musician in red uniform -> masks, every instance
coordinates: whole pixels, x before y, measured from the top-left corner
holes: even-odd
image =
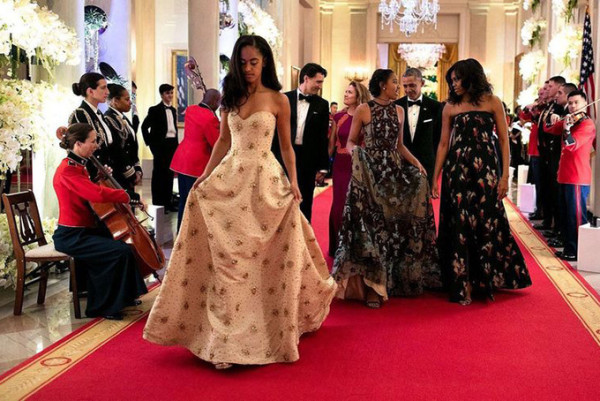
[[[596,133],[594,122],[584,113],[587,103],[587,99],[584,92],[577,90],[568,94],[568,115],[562,120],[558,121],[545,131],[551,134],[562,136],[562,148],[557,179],[560,186],[561,205],[564,246],[563,252],[557,252],[556,255],[567,261],[576,261],[577,254],[578,227],[587,223],[587,216],[586,201],[589,194],[591,179],[591,171],[590,156]]]
[[[89,202],[106,203],[113,202],[143,204],[138,200],[132,200],[125,190],[103,187],[92,182],[86,167],[89,158],[98,149],[97,134],[91,125],[77,122],[66,129],[59,130],[58,134],[61,138],[60,146],[68,151],[68,155],[61,163],[54,174],[53,184],[59,203],[59,212],[58,227],[53,236],[55,248],[74,257],[77,263],[78,274],[86,276],[86,286],[88,291],[86,313],[89,318],[101,316],[108,319],[119,320],[123,318],[121,311],[124,307],[139,305],[138,297],[148,291],[136,266],[135,257],[130,246],[120,241],[114,240],[104,224],[98,222],[90,207]]]
[[[221,95],[217,89],[209,89],[205,92],[202,102],[198,105],[189,106],[185,113],[185,131],[183,141],[179,144],[171,162],[170,169],[178,174],[178,185],[180,197],[178,211],[177,231],[179,231],[188,194],[197,178],[202,175],[211,155],[212,150],[219,136],[219,120],[214,112],[220,107]]]

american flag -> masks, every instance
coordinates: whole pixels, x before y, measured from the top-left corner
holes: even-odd
[[[594,59],[592,41],[592,31],[590,14],[587,8],[586,10],[583,34],[583,43],[581,63],[580,74],[580,80],[579,87],[586,93],[588,102],[589,104],[595,100],[594,65]],[[596,116],[596,110],[595,105],[588,108],[588,115],[595,120]]]

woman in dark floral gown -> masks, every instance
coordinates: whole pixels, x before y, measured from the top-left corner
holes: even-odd
[[[402,134],[404,115],[403,109],[392,102],[397,97],[398,81],[393,70],[375,70],[368,87],[374,99],[359,106],[354,115],[347,145],[348,150],[352,152],[352,175],[345,204],[334,265],[333,275],[339,286],[337,297],[365,300],[368,307],[377,308],[390,296],[412,296],[421,294],[424,287],[441,287],[441,274],[435,242],[435,227],[426,170],[402,143]],[[361,130],[364,130],[364,149],[359,146]]]
[[[432,197],[439,197],[437,179],[443,167],[439,236],[438,241],[444,281],[450,293],[450,300],[465,305],[471,304],[471,289],[482,290],[493,301],[493,289],[498,288],[516,289],[531,286],[531,280],[521,252],[512,236],[502,200],[508,192],[509,148],[505,112],[501,100],[494,95],[480,63],[474,59],[460,60],[452,66],[445,77],[450,88],[448,101],[443,110],[441,138],[437,154],[432,190]],[[501,150],[502,164],[500,171],[498,156],[494,146],[494,125]],[[502,170],[502,177],[497,175]]]

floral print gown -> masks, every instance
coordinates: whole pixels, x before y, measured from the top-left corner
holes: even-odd
[[[311,227],[300,211],[298,202],[294,199],[288,179],[270,150],[276,123],[276,116],[266,111],[259,111],[243,119],[238,114],[230,113],[228,119],[232,141],[230,150],[208,178],[190,192],[185,208],[183,220],[160,292],[150,314],[144,333],[146,339],[159,344],[184,346],[200,358],[213,363],[262,364],[277,362],[292,362],[298,359],[298,340],[303,333],[318,330],[328,313],[336,288]]]
[[[444,281],[450,292],[450,299],[457,302],[465,300],[468,282],[475,290],[483,288],[490,297],[494,288],[516,289],[531,286],[531,280],[521,252],[512,236],[503,203],[497,196],[499,161],[494,145],[493,131],[495,122],[492,113],[480,111],[471,111],[456,115],[453,122],[454,133],[444,168],[441,196],[440,224],[438,241],[444,276]]]
[[[402,162],[397,146],[400,127],[395,103],[384,107],[371,100],[370,104],[371,122],[365,128],[365,148],[356,147],[352,156],[352,174],[345,204],[334,265],[333,275],[339,284],[337,297],[364,299],[366,286],[370,287],[385,299],[391,296],[413,296],[422,294],[424,287],[433,288],[441,287],[441,275],[435,238],[435,225],[428,181],[414,166]]]

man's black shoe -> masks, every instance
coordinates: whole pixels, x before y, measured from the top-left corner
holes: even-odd
[[[543,218],[541,214],[536,212],[532,213],[531,212],[528,216],[529,220],[541,220]]]
[[[127,306],[138,306],[142,304],[142,301],[138,299],[136,299],[126,303]]]
[[[167,210],[171,212],[178,212],[178,210],[179,210],[177,206],[173,205],[168,205],[170,206],[165,206],[165,211],[167,211]]]
[[[547,242],[548,244],[548,245],[555,248],[559,248],[564,246],[563,241],[562,241],[558,239],[551,239]]]
[[[533,224],[533,228],[537,230],[547,230],[551,229],[551,226],[547,225],[543,223],[539,223],[534,225]]]
[[[122,313],[118,312],[114,314],[104,315],[103,314],[103,318],[107,319],[108,320],[123,320],[123,316]]]
[[[563,254],[563,252],[561,251],[557,251],[553,254],[557,257],[560,258],[562,258]]]
[[[560,257],[562,260],[571,262],[573,261],[577,261],[577,256],[573,255],[565,254],[563,253]]]
[[[558,233],[554,232],[556,231],[548,230],[547,230],[542,232],[542,235],[547,238],[554,238],[558,236]]]

